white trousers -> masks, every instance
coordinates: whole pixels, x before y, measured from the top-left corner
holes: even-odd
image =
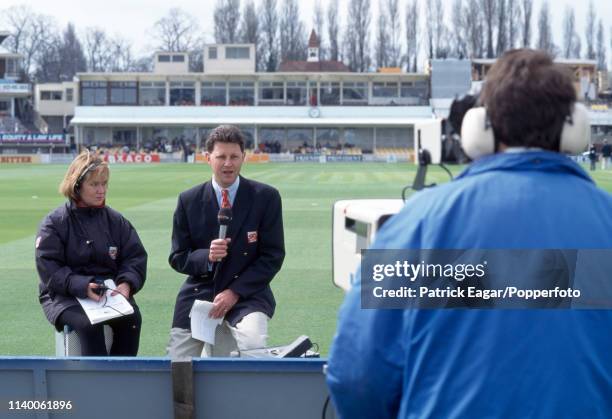
[[[167,354],[173,360],[185,360],[191,357],[228,357],[232,351],[262,348],[266,346],[268,336],[267,332],[269,317],[265,314],[261,312],[254,312],[245,316],[235,327],[225,320],[217,327],[215,337],[215,346],[192,338],[190,329],[172,328],[170,332],[170,340],[167,347]]]

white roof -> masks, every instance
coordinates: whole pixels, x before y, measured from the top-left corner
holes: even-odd
[[[166,126],[170,125],[191,126],[202,126],[224,124],[282,126],[409,126],[419,121],[433,118],[431,106],[411,106],[323,107],[317,108],[319,115],[313,112],[311,107],[280,106],[224,107],[168,107],[164,106],[158,107],[137,106],[131,107],[113,107],[77,106],[71,124],[81,126]]]
[[[16,53],[10,51],[4,47],[0,46],[0,56],[2,57],[21,58],[24,56],[23,55]]]
[[[170,74],[162,74],[151,72],[78,72],[75,77],[83,81],[102,80],[125,80],[129,81],[142,80],[146,81],[157,78],[162,82],[168,78],[172,81],[180,79],[191,81],[201,80],[206,81],[218,78],[222,79],[226,77],[261,79],[262,81],[275,80],[281,81],[286,78],[291,80],[300,79],[306,79],[315,80],[320,79],[325,80],[334,78],[348,80],[353,78],[365,81],[369,79],[375,80],[382,79],[427,79],[428,75],[424,73],[403,73],[353,72],[229,72],[222,74],[211,74],[200,72],[174,73]]]

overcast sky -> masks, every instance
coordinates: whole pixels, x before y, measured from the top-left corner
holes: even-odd
[[[199,21],[207,42],[214,42],[213,11],[216,0],[178,0],[171,2],[164,0],[99,0],[95,1],[55,0],[1,0],[0,10],[16,5],[29,5],[35,12],[53,16],[62,27],[72,21],[79,32],[89,26],[97,26],[103,28],[110,34],[117,34],[133,42],[136,55],[151,53],[154,45],[150,38],[151,28],[156,21],[165,15],[171,7],[178,7],[195,16]],[[569,0],[549,0],[553,21],[554,41],[559,46],[562,42],[561,24],[566,5],[570,4],[575,8],[577,31],[581,37],[583,52],[585,48],[584,30],[588,5],[588,0],[575,1]],[[593,0],[598,17],[604,22],[608,62],[611,62],[610,41],[612,22],[612,0]],[[299,4],[302,18],[309,33],[312,28],[312,13],[315,0],[300,0]],[[339,0],[340,17],[343,22],[346,18],[348,0]],[[537,18],[542,0],[534,0],[533,27],[537,26]],[[452,0],[443,0],[447,21],[450,17]],[[379,0],[371,0],[373,16],[377,15]],[[375,19],[372,18],[371,39],[375,38]],[[425,0],[421,0],[422,14],[424,20],[424,8]],[[407,0],[399,0],[403,11]],[[320,0],[326,9],[328,0]],[[536,40],[536,30],[531,42]],[[279,4],[283,0],[276,0]],[[255,0],[258,5],[260,0]]]

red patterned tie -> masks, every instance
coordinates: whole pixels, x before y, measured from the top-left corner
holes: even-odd
[[[227,189],[222,189],[222,202],[221,207],[224,208],[231,208],[231,204],[229,200],[229,194]]]

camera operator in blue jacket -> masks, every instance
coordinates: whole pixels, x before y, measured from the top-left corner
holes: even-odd
[[[359,284],[350,291],[340,311],[338,329],[331,349],[327,379],[334,402],[342,418],[583,418],[612,418],[612,310],[543,309],[362,309]],[[506,52],[490,70],[480,99],[481,107],[469,110],[462,124],[462,147],[474,161],[455,181],[415,194],[398,215],[389,220],[379,232],[372,247],[376,249],[612,249],[612,196],[599,189],[580,166],[562,153],[580,154],[586,147],[590,130],[586,108],[577,103],[572,80],[545,52],[524,49]]]
[[[82,356],[135,356],[138,352],[141,323],[141,314],[132,296],[143,287],[146,277],[147,254],[133,226],[118,212],[105,205],[109,178],[109,167],[100,157],[86,151],[77,156],[69,167],[59,189],[69,201],[47,215],[42,222],[36,238],[36,266],[40,277],[39,290],[39,299],[47,319],[60,331],[66,325],[77,331],[80,340]],[[97,301],[104,297],[98,292],[100,285],[96,280],[112,278],[117,286],[115,293],[122,293],[134,307],[134,314],[118,317],[99,324],[92,325],[76,298],[88,298]],[[113,343],[109,354],[106,350],[103,327],[107,323],[113,330]]]

